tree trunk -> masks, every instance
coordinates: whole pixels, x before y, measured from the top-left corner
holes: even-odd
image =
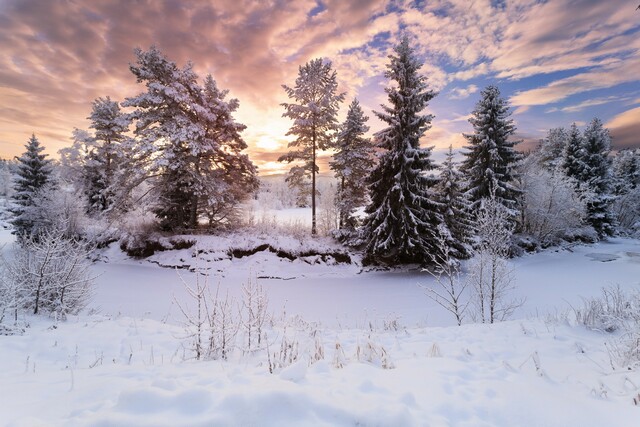
[[[311,233],[313,237],[317,234],[316,223],[316,131],[314,127],[312,137],[312,192],[311,196],[312,202],[312,226]]]

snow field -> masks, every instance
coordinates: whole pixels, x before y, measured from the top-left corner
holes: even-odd
[[[513,321],[490,325],[468,324],[454,328],[454,318],[428,299],[419,285],[434,286],[428,275],[419,271],[362,271],[358,265],[331,265],[311,259],[289,261],[263,251],[241,259],[226,256],[228,247],[249,248],[265,241],[288,250],[300,249],[304,244],[292,237],[273,241],[270,236],[224,238],[205,236],[191,249],[158,253],[147,260],[130,260],[114,245],[106,249],[93,267],[98,276],[94,299],[87,312],[59,324],[45,317],[27,318],[30,325],[23,336],[0,336],[0,425],[15,426],[284,426],[552,426],[637,426],[640,414],[632,401],[640,392],[640,372],[619,369],[610,351],[617,337],[572,324],[564,314],[584,298],[599,295],[601,287],[618,284],[626,290],[640,290],[640,241],[624,239],[524,256],[514,261],[516,280],[515,296],[527,298],[525,305],[515,313]],[[209,273],[209,286],[240,300],[242,283],[256,278],[267,294],[273,322],[266,327],[268,344],[249,354],[242,351],[242,336],[228,360],[194,361],[174,299],[194,308],[175,270],[157,265],[188,267]],[[284,337],[297,357],[279,358]],[[196,275],[183,267],[178,273],[191,285]],[[312,241],[317,250],[333,249],[330,243],[319,239]],[[199,248],[205,251],[200,258],[192,256]]]
[[[640,372],[612,371],[604,342],[610,337],[578,327],[535,320],[511,321],[493,325],[467,325],[457,328],[432,328],[389,330],[318,329],[325,352],[325,359],[312,362],[315,343],[307,328],[297,328],[295,335],[300,342],[300,359],[270,375],[264,350],[244,357],[237,352],[231,361],[183,361],[182,349],[175,338],[183,333],[179,327],[147,319],[82,316],[51,329],[51,322],[37,318],[26,336],[3,338],[1,383],[6,387],[1,406],[5,426],[45,425],[86,426],[302,425],[465,426],[637,426],[638,408],[631,403],[640,383]],[[363,349],[370,342],[389,351],[393,369],[384,369],[378,361],[369,362]],[[336,366],[335,343],[343,349],[342,368]],[[278,328],[269,331],[270,340],[276,341],[283,332]]]

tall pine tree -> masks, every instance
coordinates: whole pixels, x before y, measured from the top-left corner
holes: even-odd
[[[587,173],[586,166],[584,162],[585,150],[583,137],[575,123],[573,123],[569,131],[568,136],[563,155],[562,162],[562,168],[567,176],[575,179],[578,184],[586,181],[587,177],[586,174]]]
[[[612,184],[611,161],[608,157],[611,145],[611,141],[608,129],[604,128],[602,123],[598,118],[594,118],[584,131],[584,155],[583,162],[586,167],[585,176],[585,182],[593,195],[587,204],[587,219],[600,236],[609,236],[615,233],[615,220],[611,210],[612,198]]]
[[[46,159],[47,155],[42,153],[44,148],[34,134],[25,146],[27,150],[20,157],[16,157],[17,163],[17,179],[16,177],[13,199],[16,206],[11,210],[15,217],[12,222],[14,229],[13,233],[20,238],[28,239],[31,235],[34,224],[31,212],[34,207],[34,199],[40,190],[51,181],[51,173],[52,169],[50,160]]]
[[[466,195],[463,190],[462,186],[463,178],[462,173],[457,170],[453,157],[452,145],[450,146],[444,162],[441,166],[441,171],[437,188],[440,202],[444,225],[446,226],[447,234],[441,237],[448,248],[448,253],[450,257],[457,259],[468,259],[471,255],[472,250],[471,246],[473,233],[473,229],[470,204]]]
[[[409,44],[406,35],[394,49],[394,54],[389,56],[390,62],[384,75],[395,83],[386,88],[390,106],[382,105],[383,111],[374,113],[389,126],[375,135],[376,144],[384,151],[368,179],[371,202],[366,209],[367,216],[362,229],[363,237],[366,242],[364,263],[375,264],[430,263],[436,250],[436,230],[442,220],[433,187],[438,179],[429,174],[435,167],[430,157],[432,148],[420,148],[420,139],[431,126],[433,115],[421,113],[436,94],[427,87],[426,78],[419,73],[422,64]]]
[[[373,155],[374,148],[370,139],[363,136],[370,130],[366,123],[368,118],[364,113],[358,102],[355,98],[349,107],[346,119],[342,125],[337,138],[337,152],[333,157],[330,166],[339,182],[335,201],[339,211],[339,229],[344,230],[354,230],[358,222],[353,214],[356,209],[366,203],[366,178],[375,164]]]
[[[295,121],[287,134],[297,137],[287,145],[292,149],[288,154],[280,157],[279,161],[288,162],[302,162],[302,165],[295,165],[291,172],[296,179],[289,179],[290,183],[304,183],[306,176],[311,178],[312,235],[317,234],[316,219],[316,175],[319,170],[317,163],[318,151],[333,148],[335,144],[335,135],[338,129],[337,114],[340,104],[344,99],[344,93],[338,94],[337,89],[338,85],[336,72],[332,70],[331,63],[318,58],[311,61],[299,68],[299,74],[294,87],[282,86],[293,103],[282,103],[285,110],[284,116]]]
[[[509,118],[511,113],[506,100],[501,97],[499,89],[491,85],[484,89],[469,121],[474,129],[474,133],[463,135],[469,143],[464,154],[466,158],[461,165],[461,170],[467,179],[467,191],[475,211],[479,208],[482,199],[489,198],[494,193],[497,201],[507,207],[512,217],[516,216],[517,199],[521,191],[513,183],[517,176],[516,167],[523,157],[513,147],[521,141],[513,141],[508,139],[515,133],[516,128],[513,120]]]

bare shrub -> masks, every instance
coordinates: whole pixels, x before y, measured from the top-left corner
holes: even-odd
[[[3,287],[9,295],[9,308],[14,311],[14,319],[17,319],[17,310],[21,308],[29,310],[36,314],[49,313],[63,320],[69,314],[75,314],[85,307],[91,297],[94,278],[89,271],[91,264],[88,258],[91,252],[91,247],[76,238],[66,236],[66,229],[45,229],[40,234],[24,238],[16,245],[13,258],[9,260],[2,258],[4,273],[2,277]]]

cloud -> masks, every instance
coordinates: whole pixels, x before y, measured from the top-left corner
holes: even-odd
[[[627,148],[640,148],[640,106],[626,111],[616,116],[604,125],[611,130],[610,131],[612,138],[613,148],[617,150]]]
[[[598,98],[590,99],[577,104],[564,107],[560,108],[556,107],[550,109],[545,112],[549,113],[558,112],[558,111],[567,113],[578,112],[590,107],[595,106],[601,105],[614,102],[627,100],[630,98],[626,98],[617,96],[608,96],[610,97]]]
[[[518,92],[510,100],[512,105],[521,106],[544,105],[561,101],[572,95],[599,89],[608,88],[627,82],[637,81],[638,77],[637,69],[640,69],[640,57],[629,60],[619,60],[606,66],[600,68],[596,71],[582,73],[566,78],[554,81],[545,86],[539,88]]]
[[[50,154],[67,145],[73,127],[87,128],[92,99],[108,95],[117,101],[141,91],[128,67],[135,46],[145,49],[154,44],[180,65],[191,59],[201,77],[209,73],[240,102],[237,119],[249,126],[244,135],[250,146],[250,155],[259,165],[274,168],[272,156],[264,148],[271,147],[274,152],[286,151],[286,132],[291,123],[282,117],[281,103],[287,100],[281,85],[294,83],[300,65],[317,56],[332,60],[341,87],[350,99],[356,96],[375,109],[383,96],[387,58],[402,29],[425,61],[422,70],[434,90],[442,90],[451,83],[450,99],[462,99],[477,91],[475,79],[526,81],[527,87],[510,99],[523,118],[537,111],[530,106],[551,105],[561,113],[576,113],[588,105],[553,106],[577,94],[638,81],[637,71],[640,67],[640,22],[624,0],[558,0],[543,2],[536,0],[512,0],[505,2],[490,0],[432,0],[424,2],[377,0],[304,0],[240,1],[234,0],[184,1],[79,0],[75,1],[5,0],[0,7],[0,146],[3,156],[17,154],[32,132],[38,134]],[[435,122],[445,130],[434,139],[459,143],[459,130],[449,122]],[[370,113],[373,133],[379,125]],[[544,86],[536,78],[545,73]]]
[[[478,91],[478,87],[476,85],[472,84],[464,88],[454,87],[450,92],[449,99],[463,99],[467,98],[472,94],[477,92]]]

